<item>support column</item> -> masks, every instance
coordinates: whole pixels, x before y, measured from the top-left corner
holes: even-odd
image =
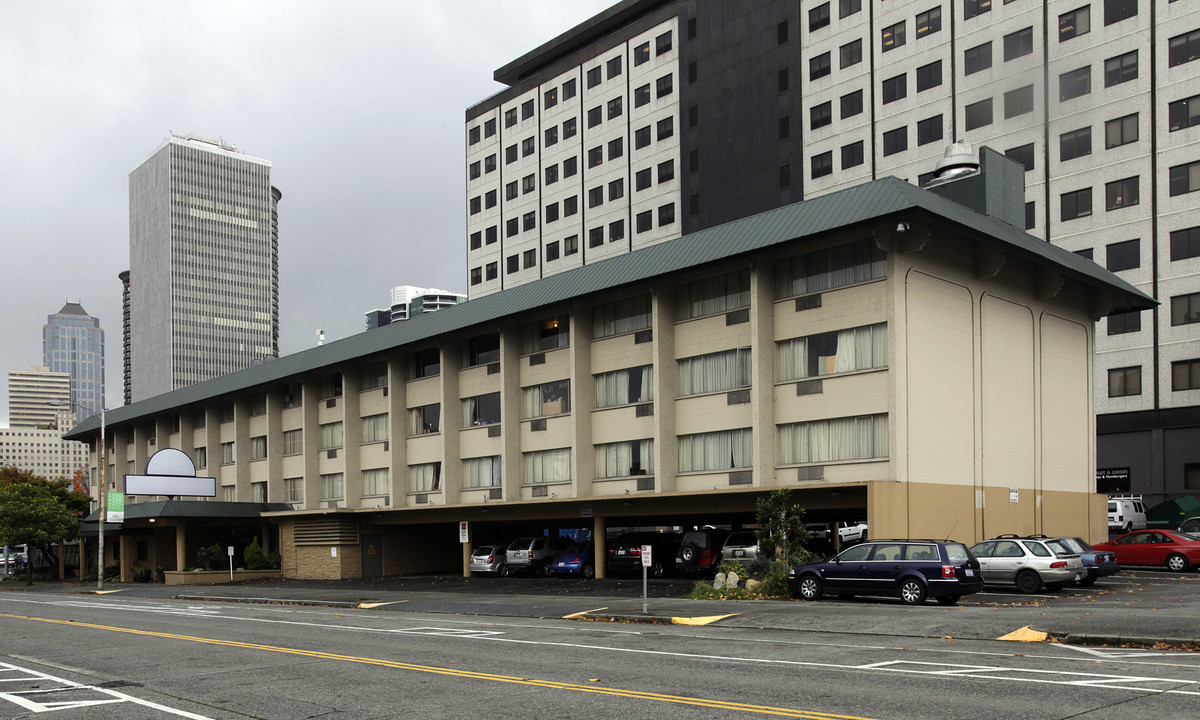
[[[606,517],[599,515],[595,515],[593,519],[593,525],[592,536],[594,548],[595,564],[595,577],[601,579],[607,578],[606,569],[607,548],[606,545]]]
[[[183,571],[186,566],[186,532],[185,523],[182,519],[178,521],[175,529],[176,539],[176,571]]]
[[[84,578],[88,576],[87,569],[87,559],[88,555],[87,548],[87,544],[84,538],[80,537],[79,540],[79,578],[80,582],[84,582]]]
[[[121,582],[128,583],[133,581],[132,573],[133,569],[133,563],[132,559],[135,555],[136,550],[134,537],[130,535],[121,535],[119,540],[120,544],[120,571],[119,578]]]

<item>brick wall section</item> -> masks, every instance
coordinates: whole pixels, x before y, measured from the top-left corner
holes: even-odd
[[[344,579],[361,577],[362,568],[361,547],[357,545],[295,545],[294,540],[295,522],[282,521],[280,525],[281,567],[283,577],[311,579]],[[337,557],[332,556],[331,547],[337,547]],[[303,575],[299,572],[298,568],[303,568]]]

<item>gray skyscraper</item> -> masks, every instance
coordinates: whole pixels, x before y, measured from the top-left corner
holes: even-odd
[[[249,156],[217,139],[192,134],[170,137],[130,174],[129,352],[126,359],[129,369],[132,402],[248,367],[254,360],[278,354],[278,251],[277,204],[282,194],[270,184],[271,162]]]
[[[70,400],[78,406],[73,409],[77,422],[100,410],[103,403],[105,374],[104,353],[104,333],[97,318],[89,316],[80,303],[67,302],[58,313],[49,316],[43,328],[43,364],[54,372],[67,373],[70,377]]]

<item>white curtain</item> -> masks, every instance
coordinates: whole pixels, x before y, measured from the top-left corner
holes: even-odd
[[[780,299],[832,289],[881,277],[886,274],[886,256],[867,239],[801,255],[780,262],[776,271],[776,298]]]
[[[651,326],[651,303],[649,295],[640,295],[604,304],[594,310],[593,338],[599,338],[641,330]]]
[[[362,418],[362,442],[366,443],[381,442],[389,439],[389,426],[387,414],[379,414]]]
[[[440,432],[440,404],[434,404],[409,409],[409,423],[408,432],[409,436],[415,436]]]
[[[499,487],[501,483],[501,461],[500,456],[490,456],[488,457],[472,458],[463,460],[463,484],[465,488]]]
[[[362,483],[363,487],[362,494],[366,496],[388,495],[389,491],[389,472],[387,468],[379,468],[377,469],[367,469],[362,471]]]
[[[783,465],[889,457],[888,423],[886,414],[832,419],[782,425],[778,426],[778,464]]]
[[[653,400],[653,367],[649,365],[610,372],[594,376],[595,399],[597,408],[611,407],[640,402],[648,402]]]
[[[564,448],[523,454],[524,466],[524,483],[529,484],[561,482],[571,481],[571,448]]]
[[[343,484],[344,475],[340,473],[320,475],[321,485],[322,500],[342,499],[344,497]]]
[[[597,445],[595,448],[596,476],[600,478],[627,477],[633,475],[653,475],[653,439]]]
[[[440,490],[440,474],[441,462],[429,463],[409,466],[409,491],[415,493],[436,492]]]
[[[679,437],[679,472],[710,471],[751,467],[753,454],[752,429],[741,429],[683,436]]]
[[[321,449],[341,448],[343,445],[343,422],[339,422],[331,423],[320,426],[322,442]]]
[[[569,379],[530,387],[523,389],[523,399],[522,418],[526,419],[566,413],[570,411],[570,386]]]
[[[836,373],[887,367],[887,323],[877,324],[782,341],[777,344],[777,374],[780,381],[794,380]]]
[[[691,282],[680,286],[676,293],[678,319],[683,320],[717,314],[731,310],[750,306],[749,281],[749,269],[744,269]]]
[[[740,348],[734,350],[682,359],[679,363],[680,395],[683,396],[748,387],[750,383],[750,348]]]

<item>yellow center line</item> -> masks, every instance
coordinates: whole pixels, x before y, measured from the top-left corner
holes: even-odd
[[[817,720],[871,720],[862,717],[718,700],[665,694],[633,690],[582,685],[570,683],[502,675],[317,651],[152,631],[66,620],[0,613],[0,617],[99,630],[134,635],[280,653],[322,659],[373,665],[398,669],[561,690],[697,706],[752,713]]]

